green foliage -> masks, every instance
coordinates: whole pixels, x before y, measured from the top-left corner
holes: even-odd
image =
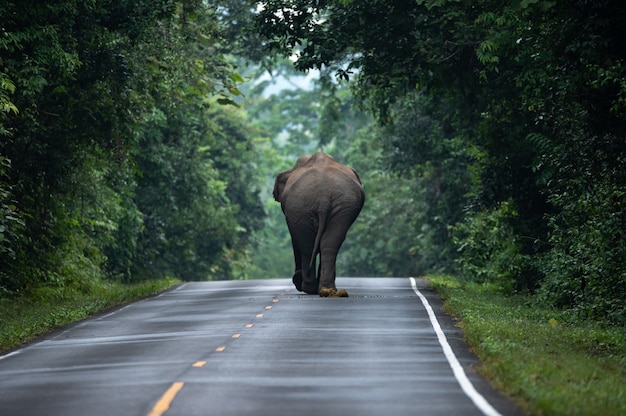
[[[0,70],[0,240],[0,287],[9,294],[41,287],[85,286],[103,277],[131,281],[167,274],[193,278],[244,276],[252,258],[259,273],[283,274],[291,257],[286,230],[269,192],[275,175],[301,154],[322,148],[361,172],[369,199],[344,248],[342,260],[351,274],[412,274],[429,270],[449,271],[456,262],[469,278],[494,282],[507,291],[538,290],[540,300],[568,309],[578,316],[624,323],[624,270],[624,184],[626,88],[625,9],[616,0],[520,1],[417,1],[375,0],[318,2],[270,0],[258,7],[246,1],[170,1],[77,2],[68,0],[56,4],[7,2],[1,3]],[[260,92],[268,82],[247,88],[244,80],[260,76],[259,67],[243,69],[243,61],[255,61],[288,79],[294,74],[289,64],[262,50],[261,45],[292,59],[299,70],[320,69],[321,79],[306,91],[284,90],[268,98]],[[452,243],[451,226],[457,231],[458,252]],[[362,109],[374,116],[375,125]]]
[[[12,190],[12,186],[7,183],[8,173],[11,167],[9,160],[0,155],[0,297],[5,291],[9,290],[16,285],[15,279],[12,268],[12,264],[15,259],[17,250],[22,237],[25,224],[20,212],[18,212],[16,204],[13,198]]]
[[[272,192],[276,174],[292,167],[294,162],[300,155],[312,152],[319,148],[320,140],[318,135],[324,100],[318,84],[311,90],[300,89],[293,83],[297,77],[302,77],[288,64],[283,63],[278,65],[269,80],[261,80],[266,76],[263,72],[255,74],[255,84],[246,95],[242,105],[245,109],[252,124],[257,138],[255,148],[258,155],[255,166],[255,174],[260,180],[259,198],[264,201],[263,210],[267,213],[262,227],[253,234],[255,246],[250,253],[252,264],[247,271],[248,276],[259,278],[276,277],[290,277],[293,273],[293,254],[291,241],[280,205],[273,200]],[[270,94],[266,92],[277,78],[287,83],[292,82],[289,88],[285,88]]]
[[[522,242],[525,236],[519,234],[516,229],[519,214],[515,209],[512,201],[507,201],[500,204],[493,210],[475,213],[454,227],[453,234],[460,256],[456,261],[459,273],[467,280],[478,283],[494,283],[507,293],[533,289],[537,283],[537,273],[533,272],[531,258],[525,254]]]
[[[284,215],[279,206],[271,197],[267,197],[265,209],[267,214],[264,227],[255,234],[256,244],[251,253],[251,263],[250,268],[246,271],[248,276],[252,278],[281,278],[290,277],[294,271],[294,266],[293,253],[291,239],[286,226]]]
[[[351,229],[338,258],[338,269],[342,275],[359,276],[405,276],[408,270],[423,270],[423,254],[414,248],[421,237],[419,229],[415,229],[416,217],[419,218],[421,213],[419,201],[411,197],[412,182],[380,173],[364,171],[363,179],[366,195],[366,203],[358,219]]]
[[[514,398],[519,403],[526,414],[573,415],[606,414],[622,414],[626,409],[626,397],[623,392],[623,380],[625,376],[626,348],[626,331],[623,326],[606,327],[605,325],[587,322],[578,324],[568,312],[556,310],[544,304],[537,304],[533,298],[526,296],[504,296],[494,285],[470,283],[448,276],[427,276],[436,289],[445,299],[444,308],[457,318],[467,340],[482,362],[477,370],[488,377],[497,387]]]
[[[465,169],[462,164],[467,158],[461,149],[451,151],[457,144],[456,139],[445,137],[440,124],[425,114],[425,100],[419,96],[413,96],[391,110],[392,122],[381,128],[374,128],[371,121],[345,141],[350,144],[345,157],[361,174],[367,195],[367,202],[346,243],[345,253],[340,254],[340,260],[347,264],[351,275],[405,275],[411,273],[419,274],[435,270],[440,271],[451,270],[454,257],[454,248],[448,236],[450,226],[455,223],[462,214],[462,208],[468,185],[462,181]],[[386,168],[390,173],[380,173],[381,167]]]
[[[9,79],[5,73],[0,72],[0,138],[3,137],[10,136],[11,132],[4,128],[5,119],[12,113],[16,115],[20,112],[13,102],[12,103],[10,97],[15,91],[15,84]]]
[[[243,81],[223,52],[222,31],[216,4],[164,0],[146,4],[135,1],[113,2],[77,2],[68,0],[56,4],[3,2],[0,9],[3,25],[0,40],[0,125],[2,170],[0,174],[0,222],[2,241],[0,284],[3,294],[36,293],[41,290],[62,291],[72,287],[81,290],[102,279],[139,281],[165,275],[207,280],[210,273],[227,279],[232,276],[226,256],[245,258],[251,232],[258,227],[263,215],[252,174],[256,156],[243,117],[219,109],[220,103],[233,104],[242,94],[237,85]]]
[[[453,204],[432,203],[418,187],[410,188],[411,196],[423,203],[427,219],[465,205],[470,218],[460,227],[465,233],[459,240],[466,253],[458,264],[511,290],[534,289],[545,280],[541,299],[609,322],[624,323],[624,310],[617,299],[623,298],[624,242],[619,231],[623,228],[623,175],[626,87],[624,83],[626,52],[622,40],[626,35],[626,9],[616,0],[525,1],[508,3],[492,1],[342,1],[311,4],[304,1],[285,2],[265,1],[256,21],[260,32],[272,49],[287,56],[295,54],[298,69],[325,68],[341,79],[352,78],[355,95],[382,125],[389,124],[400,133],[381,136],[384,154],[391,167],[404,166],[402,176],[439,179],[445,171],[450,194],[468,184],[472,186]],[[500,232],[483,244],[478,237],[495,226]],[[400,119],[412,120],[403,129],[394,113],[399,108],[407,109]],[[442,224],[454,225],[464,217],[447,215]],[[423,98],[416,112],[415,89]],[[504,217],[503,206],[516,214]],[[466,163],[468,170],[458,169],[458,163]]]
[[[242,237],[260,226],[259,218],[264,215],[251,188],[255,185],[248,159],[252,159],[252,148],[240,125],[235,123],[220,110],[212,112],[210,118],[195,120],[188,114],[172,115],[174,119],[166,119],[164,114],[155,116],[144,124],[146,128],[145,138],[140,141],[142,151],[137,156],[138,167],[142,173],[138,181],[136,203],[143,216],[143,227],[138,240],[139,259],[136,263],[137,275],[176,275],[188,280],[206,279],[210,274],[222,277],[228,277],[228,264],[222,261],[228,250],[237,250],[247,243]],[[189,132],[196,137],[175,136]],[[239,217],[241,210],[248,215]],[[229,122],[230,126],[218,125]]]
[[[450,238],[450,227],[462,219],[464,214],[463,208],[468,204],[468,194],[470,190],[470,176],[466,167],[472,160],[470,153],[459,134],[462,131],[451,116],[448,100],[436,99],[417,93],[405,97],[403,101],[395,104],[390,112],[390,122],[382,129],[379,139],[383,148],[382,159],[384,167],[399,176],[413,179],[413,185],[410,192],[415,203],[412,216],[413,234],[406,237],[415,241],[411,251],[422,259],[415,272],[422,273],[429,271],[451,271],[457,253]]]
[[[558,209],[558,213],[550,217],[550,242],[553,248],[547,253],[541,264],[547,277],[546,281],[540,292],[540,300],[556,306],[568,308],[579,318],[604,319],[623,326],[626,317],[623,300],[626,295],[626,247],[623,242],[626,219],[626,177],[622,142],[611,135],[583,142],[570,140],[568,149],[563,149],[558,153],[559,161],[552,157],[557,155],[546,156],[546,161],[556,168],[569,173],[567,177],[557,176],[550,185],[550,200]]]

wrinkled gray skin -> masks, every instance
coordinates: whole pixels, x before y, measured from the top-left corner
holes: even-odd
[[[295,262],[295,273],[292,280],[298,290],[311,294],[317,294],[324,288],[335,290],[336,266],[337,255],[349,229],[359,214],[363,206],[365,197],[361,181],[356,171],[337,162],[331,157],[323,153],[319,152],[312,155],[301,156],[292,169],[279,173],[276,179],[273,194],[276,201],[280,202],[291,235]],[[315,266],[318,253],[320,257],[320,265],[316,276]]]

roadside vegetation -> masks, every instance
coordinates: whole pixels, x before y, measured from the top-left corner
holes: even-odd
[[[580,323],[567,312],[546,306],[540,306],[527,296],[505,296],[499,288],[493,285],[464,282],[451,276],[426,276],[444,300],[444,309],[458,320],[458,326],[462,329],[469,344],[480,359],[479,372],[487,377],[499,389],[509,395],[530,415],[617,415],[626,414],[626,329],[622,327],[607,327],[601,324],[588,322]]]
[[[110,283],[93,285],[89,290],[78,291],[71,288],[64,291],[52,291],[40,290],[27,296],[12,299],[0,298],[0,353],[25,343],[68,324],[76,322],[120,305],[152,296],[165,290],[181,282],[170,277],[133,284]]]

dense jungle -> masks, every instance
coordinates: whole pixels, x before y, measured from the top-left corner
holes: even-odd
[[[618,0],[518,0],[510,2],[487,0],[274,0],[262,1],[182,0],[63,0],[51,2],[33,0],[0,2],[0,299],[58,296],[93,290],[110,282],[135,283],[169,276],[184,280],[207,280],[287,277],[293,273],[291,245],[280,207],[271,196],[275,174],[292,166],[299,155],[322,150],[360,172],[368,198],[342,249],[337,268],[343,276],[416,276],[428,273],[456,275],[464,281],[492,285],[506,295],[525,294],[534,302],[568,312],[572,321],[598,321],[608,325],[626,325],[626,80],[626,9]]]

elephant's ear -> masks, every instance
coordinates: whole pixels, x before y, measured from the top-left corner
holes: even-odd
[[[359,183],[362,185],[362,182],[360,177],[358,173],[355,169],[351,168],[350,168],[355,175]]]
[[[281,197],[282,199],[282,194],[285,187],[290,174],[291,174],[292,170],[288,170],[280,173],[277,175],[274,186],[273,195],[274,199],[278,202],[282,202]]]

